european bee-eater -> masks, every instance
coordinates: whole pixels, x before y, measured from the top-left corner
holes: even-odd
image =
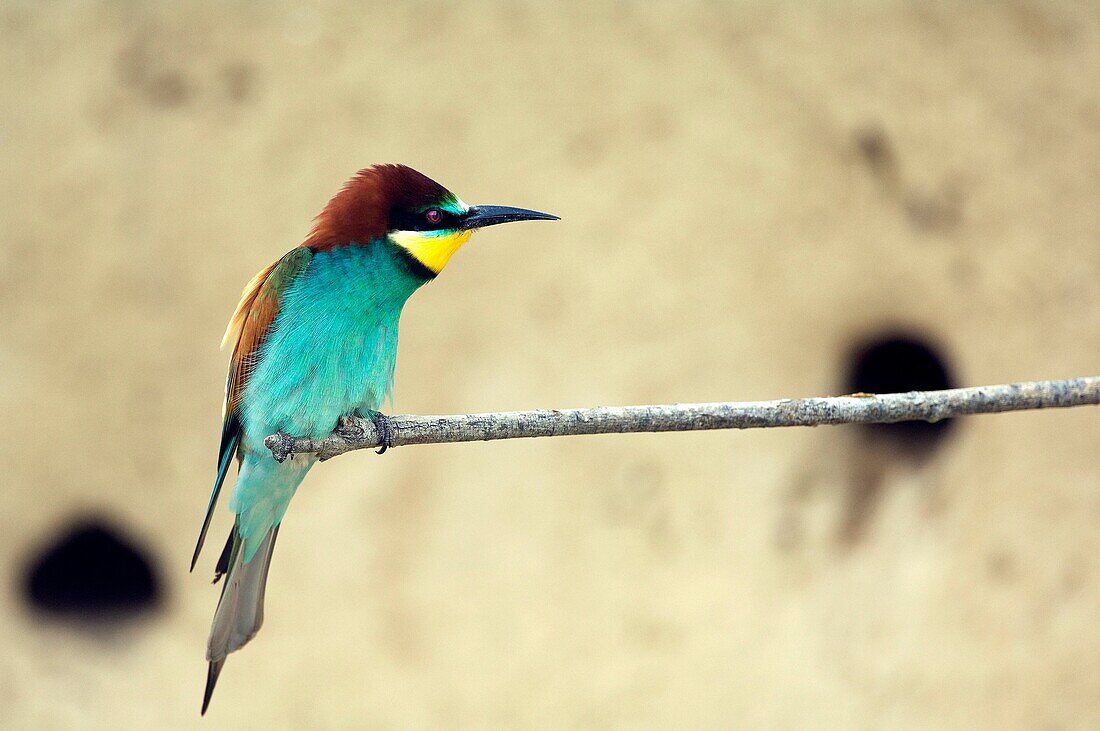
[[[230,502],[236,521],[215,569],[215,581],[225,576],[207,645],[208,674],[202,708],[204,714],[227,655],[246,644],[262,625],[265,586],[276,537],[290,499],[317,458],[298,454],[278,463],[264,445],[264,437],[280,431],[293,436],[323,438],[352,416],[374,419],[385,433],[386,422],[378,411],[392,391],[400,314],[410,294],[436,277],[477,228],[514,221],[557,219],[550,214],[503,206],[470,206],[425,175],[403,165],[379,165],[359,171],[325,206],[304,242],[253,277],[245,288],[221,344],[233,346],[226,386],[220,451],[215,482],[192,561],[192,570],[202,547],[218,496],[234,456],[238,462],[237,479]]]

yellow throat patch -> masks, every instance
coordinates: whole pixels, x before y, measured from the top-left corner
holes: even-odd
[[[440,273],[457,250],[468,241],[472,234],[472,230],[457,231],[451,230],[441,231],[390,231],[389,236],[390,240],[407,251],[422,264],[436,274]]]

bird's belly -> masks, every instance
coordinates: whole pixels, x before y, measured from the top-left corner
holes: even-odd
[[[280,431],[296,436],[322,438],[332,431],[340,417],[356,410],[378,410],[391,391],[396,355],[396,322],[391,326],[374,323],[370,328],[334,327],[331,322],[327,327],[301,328],[300,336],[273,338],[265,345],[262,359],[250,378],[242,406],[246,442],[252,446],[262,445],[264,436]]]

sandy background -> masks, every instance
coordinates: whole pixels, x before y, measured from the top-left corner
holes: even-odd
[[[409,413],[819,395],[843,390],[853,347],[900,330],[936,349],[958,385],[1095,374],[1100,343],[1100,16],[1090,3],[773,4],[485,3],[439,4],[5,3],[0,6],[0,442],[5,466],[0,496],[0,725],[7,727],[401,728],[418,727],[1096,727],[1100,722],[1100,430],[1093,410],[970,418],[930,445],[847,429],[606,437],[411,448],[344,456],[313,471],[289,511],[271,574],[265,630],[227,665],[208,717],[199,722],[205,636],[218,593],[208,578],[230,516],[220,509],[200,570],[185,571],[213,475],[226,355],[216,345],[246,279],[304,238],[312,217],[352,171],[374,161],[408,162],[471,201],[535,207],[562,215],[560,224],[505,227],[480,234],[405,311],[394,410]],[[23,596],[27,570],[75,523],[95,518],[147,559],[164,592],[149,611],[92,620],[46,618]]]

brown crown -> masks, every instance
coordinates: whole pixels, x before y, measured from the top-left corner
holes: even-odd
[[[335,194],[315,220],[313,228],[303,244],[316,252],[353,244],[366,244],[373,239],[383,237],[390,229],[391,216],[396,211],[416,211],[440,202],[453,195],[442,186],[416,170],[400,164],[380,164],[361,170]]]

